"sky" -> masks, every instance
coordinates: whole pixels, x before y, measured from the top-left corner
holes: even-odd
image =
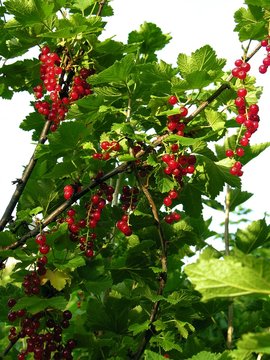
[[[190,53],[206,44],[212,45],[218,56],[227,59],[226,69],[228,70],[234,67],[233,62],[242,55],[241,45],[235,32],[233,15],[235,11],[243,5],[243,1],[239,0],[172,0],[168,1],[160,0],[112,0],[111,4],[114,10],[114,17],[107,18],[108,22],[102,38],[114,36],[114,40],[127,41],[128,33],[134,30],[138,30],[139,26],[145,21],[154,23],[160,27],[164,33],[170,33],[172,39],[165,49],[158,53],[160,59],[175,65],[178,53]],[[15,188],[10,182],[21,176],[23,168],[28,162],[33,150],[33,144],[31,144],[31,134],[18,129],[20,123],[28,113],[32,111],[30,104],[31,96],[25,93],[15,94],[12,100],[0,100],[1,111],[0,136],[1,170],[0,185],[1,192],[0,203],[0,216],[1,216]],[[243,189],[255,194],[245,205],[253,210],[251,217],[258,219],[263,217],[265,212],[269,210],[269,194],[268,187],[270,176],[267,167],[269,163],[270,150],[268,149],[244,168],[244,174],[242,178]],[[270,74],[260,75],[257,70],[264,56],[263,50],[250,62],[252,69],[250,73],[258,78],[258,85],[264,86],[264,93],[259,103],[261,120],[259,130],[252,138],[252,144],[270,141],[270,128],[269,124],[270,118]]]

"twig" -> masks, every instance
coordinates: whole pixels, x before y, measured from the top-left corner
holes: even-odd
[[[227,185],[225,199],[225,212],[224,231],[225,253],[226,256],[229,256],[230,252],[230,242],[229,227],[230,205],[231,190],[229,185]],[[234,329],[233,322],[233,303],[230,303],[228,307],[228,313],[227,318],[228,316],[227,323],[228,321],[227,330],[227,337],[226,341],[228,350],[232,348],[233,340],[233,333]]]
[[[19,199],[36,164],[37,160],[35,157],[35,153],[37,148],[40,144],[44,144],[46,141],[51,122],[48,119],[45,123],[36,147],[30,160],[28,164],[25,169],[21,179],[18,179],[16,188],[4,213],[0,221],[0,231],[2,231],[5,227],[7,223],[11,220],[11,216],[13,211],[14,210]]]
[[[156,223],[161,245],[161,259],[160,257],[162,271],[159,275],[159,286],[157,291],[157,295],[162,295],[166,284],[167,278],[167,243],[164,237],[158,213],[158,211],[151,195],[147,188],[147,186],[142,183],[137,175],[138,184],[139,182],[140,187],[148,201],[154,218]],[[149,329],[145,331],[145,332],[137,350],[134,354],[129,355],[129,358],[133,360],[139,360],[143,353],[146,347],[154,333],[154,328],[153,324],[157,317],[158,312],[160,305],[160,301],[156,301],[153,305],[151,312],[149,325]]]
[[[47,226],[52,222],[64,211],[68,208],[75,202],[101,183],[120,173],[125,171],[128,167],[130,163],[123,163],[116,168],[109,172],[103,176],[97,179],[93,180],[91,184],[79,192],[74,194],[72,198],[64,202],[56,209],[43,220],[42,223],[37,226],[26,234],[16,242],[6,247],[2,247],[1,250],[13,250],[25,244],[28,239],[33,237],[39,233],[41,229],[45,228]],[[3,261],[5,260],[0,260],[0,265]]]
[[[105,6],[106,2],[106,0],[104,0],[99,3],[99,8],[97,12],[97,16],[100,16],[104,6]]]
[[[0,360],[2,360],[9,352],[12,348],[17,342],[20,338],[20,335],[17,335],[13,340],[9,342],[9,343],[5,349],[0,356]]]

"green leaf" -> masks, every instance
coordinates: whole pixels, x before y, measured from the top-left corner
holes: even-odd
[[[264,143],[256,144],[254,145],[245,147],[245,154],[241,159],[242,164],[245,164],[254,159],[270,146],[270,142],[266,142]]]
[[[26,26],[30,26],[36,24],[44,24],[44,21],[54,13],[54,1],[52,0],[6,0],[5,5],[11,14],[15,14],[14,15],[17,21]]]
[[[244,334],[241,339],[237,341],[237,347],[242,350],[246,350],[251,351],[256,353],[269,354],[270,354],[270,333],[268,332],[262,332],[258,333],[252,333]]]
[[[188,265],[185,267],[185,271],[196,290],[202,294],[204,301],[215,298],[224,297],[232,297],[253,294],[257,294],[270,295],[270,277],[269,268],[266,262],[256,263],[254,260],[252,264],[245,264],[237,259],[232,257],[227,256],[224,260],[214,259],[198,261],[197,263]]]
[[[161,355],[150,350],[145,350],[144,355],[145,355],[144,360],[164,360],[164,357]]]
[[[68,270],[73,270],[77,268],[85,265],[85,260],[82,256],[78,256],[78,255],[66,261],[66,262],[61,264],[54,261],[54,265],[55,265],[57,269],[61,270],[70,269]]]
[[[123,162],[134,161],[137,159],[133,156],[129,154],[122,154],[124,155],[119,155],[118,157],[119,161]]]
[[[205,115],[208,122],[213,130],[216,131],[223,130],[225,126],[225,122],[226,118],[223,114],[218,112],[211,109],[206,109],[205,111]]]
[[[201,351],[201,352],[195,355],[188,359],[186,360],[219,360],[221,358],[221,354],[218,354],[205,351]]]
[[[269,241],[270,239],[270,225],[267,225],[265,219],[261,219],[261,220],[254,221],[245,229],[244,230],[238,229],[236,233],[236,246],[243,252],[247,254],[251,252],[255,249],[263,245]]]
[[[73,8],[81,10],[83,12],[90,6],[91,6],[97,1],[95,0],[74,0],[72,6]]]
[[[190,89],[199,89],[204,87],[208,85],[219,78],[223,75],[222,69],[224,66],[226,61],[223,59],[218,59],[215,52],[209,45],[205,45],[193,53],[189,56],[185,54],[179,54],[177,62],[179,71],[182,77],[188,84]]]
[[[119,61],[117,61],[111,66],[106,69],[95,75],[91,76],[90,80],[91,84],[98,85],[96,84],[109,83],[120,83],[125,84],[127,83],[129,79],[129,75],[130,75],[134,67],[135,63],[134,61],[135,59],[133,54],[128,54]]]
[[[240,41],[251,40],[260,40],[265,37],[268,32],[267,28],[268,22],[263,19],[263,15],[264,11],[263,9],[257,6],[251,6],[248,8],[241,8],[235,12],[234,17],[236,25],[234,31],[238,32],[239,38]]]
[[[61,296],[57,296],[49,299],[34,296],[30,297],[22,297],[22,298],[18,300],[17,304],[14,306],[13,310],[25,309],[33,314],[46,309],[49,308],[57,309],[61,310],[65,309],[66,306],[68,302],[65,298]]]
[[[181,193],[180,200],[183,205],[185,211],[187,215],[197,218],[201,216],[203,208],[202,206],[201,195],[202,195],[200,191],[195,187],[191,184],[186,184],[183,189]]]
[[[164,193],[169,191],[174,188],[175,184],[175,182],[168,177],[163,174],[163,173],[159,171],[155,175],[157,185],[158,189],[161,193]]]
[[[242,204],[252,197],[253,195],[254,194],[244,191],[239,190],[241,189],[232,189],[230,192],[230,211],[234,211],[236,207]]]
[[[270,9],[270,5],[268,0],[245,0],[245,3],[248,5],[252,5],[260,7],[267,9]]]
[[[199,165],[196,167],[197,173],[196,181],[198,180],[199,183],[205,187],[206,194],[208,194],[213,200],[223,189],[226,182],[233,187],[240,187],[241,182],[239,178],[230,174],[230,168],[232,165],[232,160],[227,158],[219,162],[215,162],[205,156],[200,156],[199,159],[203,166]]]
[[[0,233],[0,242],[1,246],[3,246],[4,247],[16,242],[17,240],[14,234],[13,234],[9,231],[5,231]]]
[[[149,328],[150,322],[148,319],[146,322],[145,320],[145,322],[141,324],[135,323],[131,325],[130,325],[128,330],[132,332],[134,336],[140,333],[145,331]]]
[[[128,39],[128,44],[138,43],[139,48],[141,53],[146,54],[151,54],[155,53],[155,51],[163,49],[165,45],[169,43],[171,36],[168,34],[163,34],[160,28],[156,25],[152,23],[144,22],[140,27],[139,31],[133,31],[129,34]]]

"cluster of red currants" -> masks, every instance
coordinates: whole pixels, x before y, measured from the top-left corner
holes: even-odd
[[[44,233],[40,233],[35,237],[35,241],[39,246],[39,250],[41,254],[46,255],[50,250],[50,246],[46,243],[47,239],[45,234]]]
[[[178,183],[182,184],[182,177],[188,174],[193,174],[195,170],[196,156],[192,154],[186,155],[169,154],[165,154],[162,156],[162,160],[166,165],[165,169],[164,167],[164,172],[166,175],[170,175],[174,177]],[[175,145],[174,143],[172,146]]]
[[[260,119],[258,114],[259,110],[259,106],[256,104],[252,104],[247,107],[246,101],[247,89],[243,87],[237,90],[237,97],[235,100],[235,104],[239,113],[236,117],[236,122],[242,126],[241,130],[241,136],[235,150],[229,149],[226,150],[225,155],[228,157],[233,158],[236,156],[240,158],[245,155],[244,147],[248,146],[251,138],[252,134],[256,132],[259,126]],[[241,161],[237,160],[230,169],[230,173],[233,175],[240,176],[243,174]]]
[[[130,225],[129,224],[129,215],[130,211],[134,211],[138,202],[138,198],[139,190],[137,187],[123,186],[122,191],[120,198],[120,202],[122,203],[122,210],[126,213],[122,216],[121,220],[117,221],[116,225],[119,230],[126,236],[128,236],[132,235],[132,229]]]
[[[63,190],[64,190],[64,198],[67,200],[69,200],[73,195],[81,190],[81,187],[79,185],[75,184],[69,184],[65,186]]]
[[[110,141],[112,142],[106,141],[104,141],[100,143],[100,145],[101,149],[105,152],[99,153],[95,153],[92,155],[93,159],[100,160],[106,160],[110,159],[111,155],[111,152],[115,151],[116,152],[120,151],[121,147],[118,141]]]
[[[40,73],[40,77],[43,83],[36,85],[33,89],[35,96],[38,100],[35,104],[35,107],[40,114],[44,115],[45,118],[52,122],[50,129],[52,131],[56,131],[61,121],[65,119],[69,104],[76,100],[92,93],[89,85],[86,80],[90,75],[94,73],[93,70],[82,68],[75,77],[72,68],[67,71],[61,67],[61,60],[58,54],[54,52],[52,52],[48,46],[42,46],[39,58],[41,62]],[[45,98],[48,92],[49,94],[49,99]],[[42,97],[44,98],[42,102]]]
[[[183,119],[187,116],[188,112],[188,109],[183,106],[179,108],[179,112],[178,114],[170,115],[168,117],[167,126],[168,130],[180,136],[184,136],[185,122],[184,124]],[[169,104],[173,106],[177,104],[178,100],[176,96],[173,95],[169,97],[168,102]]]
[[[63,329],[65,329],[69,327],[72,314],[69,310],[53,312],[54,311],[43,311],[33,315],[28,314],[23,308],[17,311],[10,311],[8,317],[9,321],[14,322],[18,319],[20,320],[18,329],[14,326],[10,327],[9,339],[11,342],[15,342],[19,339],[25,339],[26,345],[26,349],[20,351],[17,357],[18,360],[25,360],[28,355],[32,353],[35,360],[50,359],[64,359],[71,360],[73,359],[72,352],[76,345],[76,341],[72,339],[67,340],[66,344],[63,343],[62,336]],[[8,307],[11,308],[16,304],[16,299],[8,299]]]
[[[163,203],[166,207],[168,207],[172,206],[173,202],[173,200],[177,198],[178,196],[178,192],[175,190],[170,190],[167,196],[164,198]],[[171,224],[180,220],[181,219],[181,215],[180,214],[176,212],[172,212],[164,217],[165,222],[169,224]]]
[[[25,294],[29,296],[34,295],[36,295],[40,293],[40,289],[41,281],[39,276],[37,272],[33,271],[24,276],[24,280],[22,284]]]
[[[237,59],[235,62],[235,66],[236,66],[232,71],[232,75],[237,78],[241,80],[243,80],[246,78],[248,71],[249,73],[250,68],[250,64],[246,62],[241,59]]]
[[[265,74],[267,72],[268,68],[270,65],[270,50],[269,37],[267,38],[262,40],[261,42],[261,46],[266,48],[267,54],[265,58],[263,59],[262,63],[263,64],[259,66],[259,71],[261,74]]]
[[[87,236],[81,232],[84,228],[90,229],[94,229],[98,224],[101,218],[102,211],[105,207],[107,202],[111,202],[113,200],[114,188],[104,182],[101,183],[97,192],[91,196],[90,202],[86,206],[87,210],[87,214],[86,219],[81,219],[76,221],[76,211],[74,208],[70,208],[67,212],[67,215],[65,219],[61,219],[61,222],[64,221],[68,224],[68,228],[70,232],[70,239],[74,242],[79,242],[80,250],[83,251],[86,257],[94,257],[94,245],[93,241],[97,236],[95,232],[90,233],[87,229]]]

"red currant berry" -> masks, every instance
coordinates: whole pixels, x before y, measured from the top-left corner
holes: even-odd
[[[245,62],[243,62],[243,64],[241,66],[241,70],[245,71],[243,72],[248,72],[250,69],[251,68],[249,63]]]
[[[172,144],[171,146],[171,150],[172,152],[176,152],[180,149],[179,148],[178,144]]]
[[[261,74],[265,74],[267,71],[267,66],[263,65],[260,65],[259,67],[259,71]]]
[[[174,190],[171,190],[168,195],[169,198],[172,199],[176,199],[178,196],[178,192]]]
[[[225,153],[226,157],[230,157],[230,158],[234,156],[234,154],[233,150],[229,149],[228,150],[227,149]]]
[[[171,105],[173,105],[177,104],[178,100],[176,96],[173,95],[169,97],[171,98],[168,99],[168,103]]]
[[[241,88],[237,90],[237,96],[240,97],[245,97],[247,94],[247,89],[245,88]]]
[[[164,205],[168,207],[172,205],[172,199],[169,197],[165,197],[163,201]]]
[[[236,154],[240,157],[244,156],[245,151],[244,150],[243,148],[236,148]]]
[[[50,250],[50,246],[46,244],[42,245],[39,247],[39,249],[40,253],[44,255],[48,253]]]
[[[182,117],[186,117],[188,113],[188,109],[186,107],[182,107],[178,110],[180,110],[180,116]]]
[[[245,79],[247,75],[245,70],[241,70],[239,71],[238,72],[238,76],[237,76],[240,80],[244,80]]]
[[[238,59],[234,62],[235,66],[239,67],[243,64],[243,60],[242,59]]]
[[[240,145],[245,146],[247,146],[249,143],[249,139],[245,137],[243,137],[240,141]]]
[[[241,107],[245,105],[245,99],[242,97],[237,97],[235,100],[235,104],[237,107]]]

